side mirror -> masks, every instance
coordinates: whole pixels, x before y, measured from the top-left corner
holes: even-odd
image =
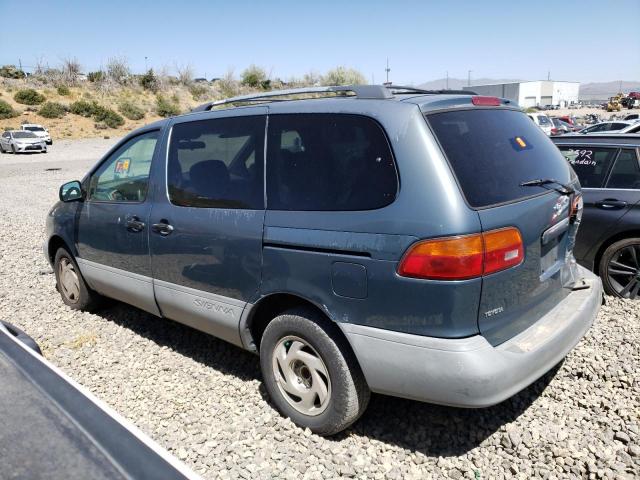
[[[72,181],[64,184],[60,187],[59,194],[59,199],[63,202],[69,202],[82,200],[84,195],[83,194],[81,183],[78,181]]]

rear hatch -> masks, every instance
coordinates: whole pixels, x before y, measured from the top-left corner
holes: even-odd
[[[571,206],[576,194],[567,193],[565,188],[555,183],[538,186],[521,186],[523,182],[540,179],[553,179],[563,184],[578,187],[577,178],[559,151],[545,134],[521,111],[503,107],[485,108],[471,107],[429,113],[425,115],[449,162],[469,206],[477,211],[484,232],[505,227],[515,227],[520,231],[524,248],[524,259],[519,265],[483,277],[481,298],[478,313],[478,330],[494,345],[500,344],[529,327],[570,293],[571,255],[577,224],[570,217]]]

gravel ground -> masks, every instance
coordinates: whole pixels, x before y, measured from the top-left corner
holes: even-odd
[[[296,427],[272,409],[261,383],[258,358],[230,345],[170,321],[160,319],[119,303],[95,314],[73,312],[63,304],[54,288],[54,277],[41,252],[46,212],[56,199],[59,184],[81,176],[115,140],[56,141],[47,155],[0,156],[0,317],[16,324],[34,337],[43,348],[45,356],[175,454],[205,478],[407,478],[640,478],[640,303],[609,299],[593,328],[561,365],[523,392],[495,407],[477,410],[448,408],[374,395],[367,412],[349,431],[328,440]]]

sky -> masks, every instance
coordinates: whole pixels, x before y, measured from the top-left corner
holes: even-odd
[[[147,66],[156,69],[192,66],[196,76],[221,77],[231,68],[238,76],[250,63],[262,66],[274,78],[300,77],[310,71],[321,73],[339,65],[357,68],[370,81],[380,83],[385,80],[385,62],[389,59],[391,81],[397,84],[417,84],[446,76],[466,79],[470,69],[472,78],[546,79],[549,72],[552,79],[588,82],[621,80],[640,81],[640,0],[574,0],[394,1],[262,1],[230,0],[82,1],[0,0],[0,64],[35,65],[38,60],[52,67],[59,65],[64,58],[77,58],[85,71],[97,70],[113,56],[125,57],[134,72],[142,72]]]

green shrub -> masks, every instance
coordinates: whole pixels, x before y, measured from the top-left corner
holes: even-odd
[[[96,102],[88,102],[83,100],[79,100],[74,102],[70,104],[70,111],[71,113],[85,117],[91,117],[94,113],[97,106],[98,106]]]
[[[207,96],[209,92],[209,90],[206,86],[197,84],[194,84],[189,87],[189,91],[192,96],[194,100],[200,100]]]
[[[141,86],[146,90],[151,91],[155,93],[159,90],[159,83],[157,78],[153,71],[153,69],[149,69],[145,74],[140,77],[139,81]]]
[[[124,101],[119,106],[119,110],[122,115],[127,118],[131,120],[139,120],[145,117],[145,113],[143,110],[132,103],[127,101]]]
[[[93,72],[88,72],[87,77],[88,81],[93,83],[100,82],[105,79],[105,75],[103,71],[95,71]]]
[[[163,117],[168,117],[175,116],[180,114],[180,110],[179,106],[175,103],[173,103],[164,97],[159,94],[156,98],[156,110],[158,114]]]
[[[110,109],[100,106],[96,105],[97,108],[95,109],[93,117],[96,121],[104,124],[111,128],[116,128],[124,125],[124,118],[116,112]]]
[[[7,65],[0,67],[0,77],[10,78],[17,79],[23,78],[26,76],[24,72],[16,67],[15,65]]]
[[[33,89],[20,89],[14,96],[14,100],[19,103],[29,105],[35,105],[43,103],[45,100],[44,96]]]
[[[57,88],[57,93],[62,96],[67,96],[71,93],[70,92],[69,88],[65,85],[59,85]]]
[[[10,104],[3,100],[0,100],[0,119],[5,119],[12,118],[16,116],[17,116],[17,112],[12,108]]]
[[[254,88],[262,87],[263,83],[267,81],[267,77],[266,73],[264,69],[255,65],[251,65],[241,73],[241,83],[246,86]]]
[[[66,110],[65,106],[59,103],[55,102],[47,102],[42,105],[43,106],[39,109],[38,114],[46,118],[61,118],[66,114]]]

